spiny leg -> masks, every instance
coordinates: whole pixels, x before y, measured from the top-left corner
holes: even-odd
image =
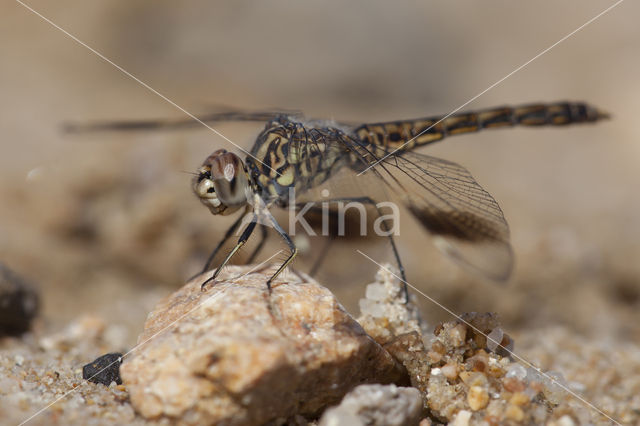
[[[247,261],[248,264],[251,264],[262,250],[265,244],[268,237],[268,227],[263,224],[262,223],[260,227],[261,233],[261,238],[258,244],[252,253]]]
[[[403,289],[405,296],[405,303],[409,303],[409,295],[404,266],[401,261],[399,253],[394,240],[393,236],[389,231],[386,221],[382,220],[381,224],[389,239],[396,262],[402,279]],[[351,197],[347,198],[343,198],[328,200],[331,201],[351,201],[360,202],[374,206],[379,217],[381,217],[382,213],[374,200],[369,197]]]
[[[236,220],[226,232],[222,239],[214,249],[209,256],[205,264],[203,269],[200,274],[204,273],[208,271],[210,267],[212,262],[217,254],[224,245],[233,235],[242,222],[243,218],[244,218],[246,213],[244,213]]]
[[[294,243],[291,238],[282,228],[277,222],[273,216],[266,210],[262,213],[267,216],[270,222],[273,227],[284,240],[287,244],[290,250],[290,254],[286,260],[280,266],[267,282],[267,286],[270,294],[271,292],[271,284],[277,277],[293,260],[297,254],[298,251]]]
[[[251,222],[247,226],[239,238],[237,243],[233,249],[229,253],[218,268],[216,270],[212,277],[203,282],[201,286],[201,289],[203,292],[205,287],[210,281],[215,280],[223,268],[227,265],[230,260],[237,252],[246,242],[252,233],[256,226],[257,222],[257,216],[254,214]]]

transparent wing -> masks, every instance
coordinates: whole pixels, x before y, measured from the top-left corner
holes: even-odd
[[[509,241],[509,229],[498,203],[475,180],[468,170],[458,164],[445,160],[412,152],[395,152],[369,170],[386,184],[392,193],[403,203],[425,228],[434,235],[437,247],[460,265],[495,281],[503,281],[509,278],[513,264],[513,254]],[[357,154],[361,161],[360,167],[375,163],[383,157],[359,143],[351,141],[351,150]]]

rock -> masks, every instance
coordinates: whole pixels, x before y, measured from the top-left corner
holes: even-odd
[[[558,421],[552,422],[555,424],[551,426],[575,426],[576,423],[574,421],[571,417],[567,415],[564,415],[557,420]]]
[[[362,385],[357,387],[345,396],[339,406],[327,410],[323,415],[318,426],[358,426],[373,425],[387,426],[418,425],[422,416],[422,398],[419,391],[414,388],[400,388],[393,385]]]
[[[39,308],[39,298],[34,288],[21,278],[1,263],[0,264],[0,335],[19,335],[29,330],[32,321],[37,315]]]
[[[466,410],[460,410],[455,416],[453,420],[450,424],[450,426],[466,426],[468,425],[472,415],[472,413]]]
[[[388,352],[399,362],[405,367],[410,378],[411,385],[416,388],[423,394],[425,405],[426,406],[426,399],[428,382],[431,363],[429,359],[423,343],[421,335],[417,332],[411,332],[399,336],[384,345],[384,349]]]
[[[483,409],[488,405],[489,399],[489,395],[487,391],[484,387],[473,385],[475,386],[471,386],[468,392],[467,400],[470,407],[473,411],[477,411]]]
[[[428,327],[421,317],[413,295],[410,296],[410,301],[406,303],[403,285],[398,278],[399,274],[393,266],[387,264],[378,271],[375,282],[367,286],[364,299],[359,302],[361,314],[358,320],[368,334],[375,338],[395,359],[403,365],[409,374],[411,385],[421,391],[426,407],[427,382],[432,361],[429,357],[424,344],[423,337],[426,333]]]
[[[506,418],[517,422],[521,422],[525,418],[525,414],[521,408],[515,405],[509,404],[511,405],[508,405],[505,412],[505,416]]]
[[[359,301],[361,314],[358,320],[368,334],[375,338],[377,342],[384,345],[397,337],[407,333],[416,332],[421,335],[427,332],[427,325],[421,318],[417,307],[414,302],[416,297],[411,294],[409,303],[405,303],[405,296],[402,283],[398,278],[399,274],[395,268],[387,264],[380,268],[376,276],[376,282],[368,285],[366,289],[365,298]]]
[[[122,353],[109,353],[101,356],[92,362],[84,366],[83,367],[83,379],[99,384],[102,384],[107,386],[114,382],[118,385],[122,383],[119,372],[120,366],[122,362]]]
[[[135,410],[147,418],[169,418],[184,424],[233,424],[254,425],[295,415],[317,416],[323,408],[338,403],[347,392],[362,383],[400,383],[408,381],[405,370],[378,344],[366,334],[360,325],[349,315],[328,290],[307,277],[292,273],[283,276],[274,284],[272,295],[268,294],[265,283],[274,269],[255,271],[250,267],[231,266],[225,269],[214,283],[203,293],[200,288],[205,276],[195,278],[159,304],[148,316],[144,331],[139,337],[139,348],[123,362],[120,371]]]

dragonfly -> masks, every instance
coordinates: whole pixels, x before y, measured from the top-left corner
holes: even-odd
[[[211,253],[201,273],[209,271],[212,262],[223,246],[245,225],[236,243],[210,278],[202,284],[202,289],[217,278],[220,272],[246,243],[260,222],[262,232],[261,240],[250,258],[249,263],[264,245],[268,227],[273,228],[288,246],[289,254],[266,282],[269,293],[276,279],[298,254],[297,245],[270,212],[272,207],[296,209],[295,194],[305,194],[345,173],[352,179],[359,179],[363,172],[395,196],[432,236],[437,248],[465,269],[495,281],[507,281],[512,269],[513,259],[509,228],[499,205],[493,197],[479,185],[467,169],[453,162],[415,152],[417,148],[437,142],[451,136],[514,126],[564,126],[572,124],[594,123],[610,117],[606,112],[583,102],[553,102],[501,107],[422,118],[358,124],[306,119],[301,113],[284,111],[254,112],[232,111],[198,117],[203,122],[232,121],[248,121],[267,122],[244,159],[224,149],[217,149],[206,158],[193,177],[192,190],[213,215],[228,215],[243,211]],[[98,123],[75,127],[68,130],[156,130],[192,127],[198,122],[186,119]],[[386,233],[404,286],[405,297],[409,297],[404,268],[392,233]],[[356,201],[372,206],[378,201],[369,194],[363,193],[351,197],[335,198],[330,201]],[[378,218],[383,213],[377,209]]]

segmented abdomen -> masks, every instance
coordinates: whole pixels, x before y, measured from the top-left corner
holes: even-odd
[[[536,104],[512,107],[499,107],[476,112],[457,113],[445,118],[441,116],[428,118],[364,124],[355,129],[355,133],[361,142],[391,150],[397,149],[410,150],[416,147],[438,141],[448,136],[479,131],[483,129],[515,126],[516,125],[532,126],[555,125],[594,122],[607,117],[606,114],[585,103],[562,102],[550,104]]]

